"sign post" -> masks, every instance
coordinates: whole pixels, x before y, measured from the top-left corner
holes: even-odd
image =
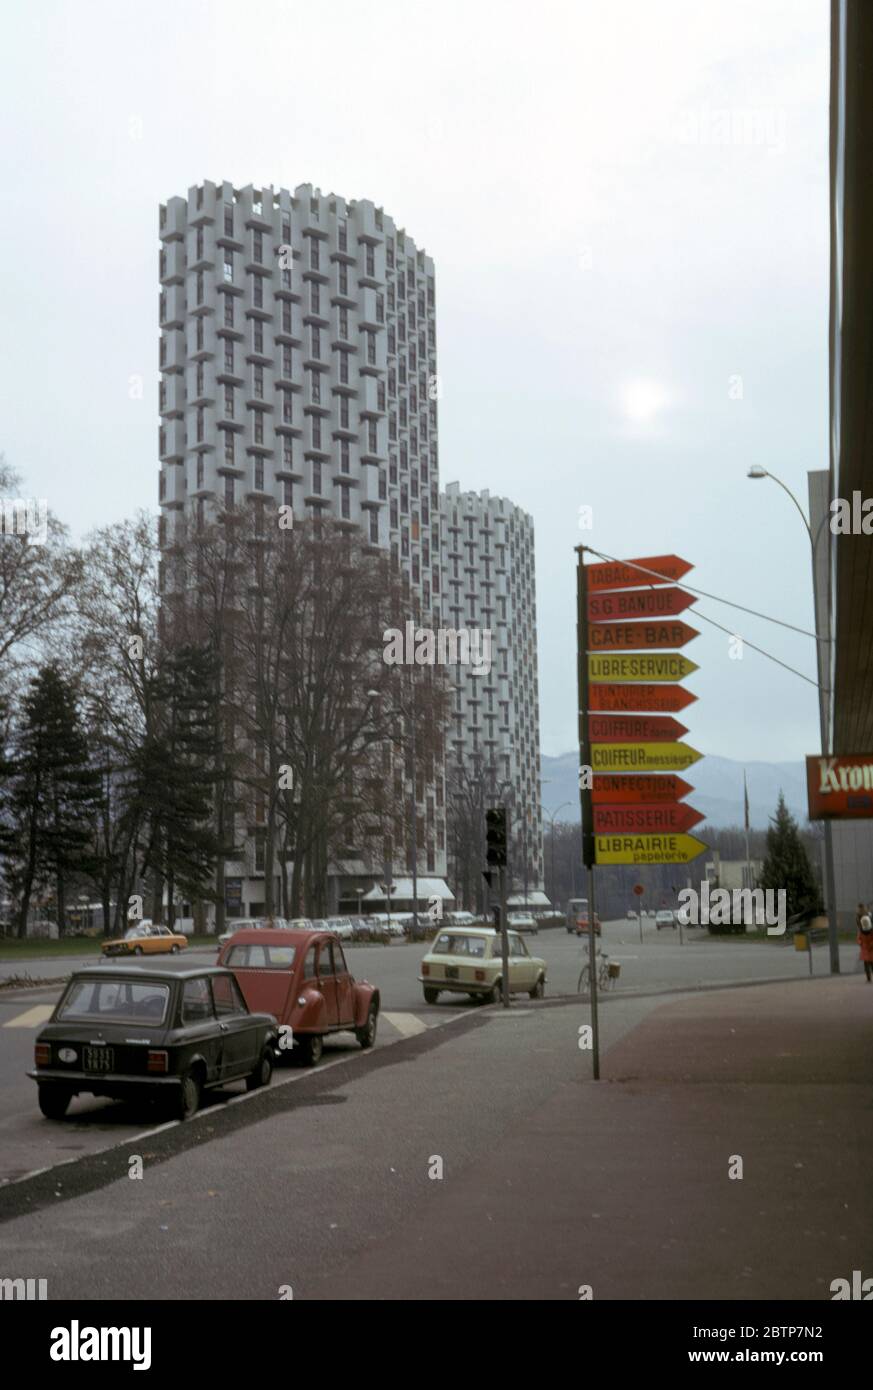
[[[639,925],[640,943],[643,944],[642,904],[642,897],[644,893],[644,886],[641,884],[636,884],[633,890],[638,898],[638,919]]]
[[[588,879],[588,907],[589,967],[592,1031],[592,1077],[596,1080],[600,1079],[595,919],[596,907],[594,867],[595,859],[592,792],[587,751],[588,737],[587,722],[589,706],[588,606],[587,574],[584,559],[585,547],[577,547],[577,628],[580,773],[580,803],[582,834],[582,856]]]

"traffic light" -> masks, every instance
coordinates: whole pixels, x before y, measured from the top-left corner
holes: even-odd
[[[507,863],[507,812],[505,807],[496,807],[486,810],[486,840],[487,850],[486,857],[488,866],[505,867]]]

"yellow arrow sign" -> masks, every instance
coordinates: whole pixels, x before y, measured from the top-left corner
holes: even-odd
[[[592,769],[601,772],[630,772],[681,771],[689,767],[702,757],[701,753],[684,742],[642,742],[630,744],[593,743],[589,748]]]
[[[649,654],[589,654],[588,659],[589,680],[596,682],[624,681],[653,682],[673,682],[684,678],[698,669],[697,664],[678,653],[653,652]]]
[[[595,836],[595,856],[597,864],[659,864],[686,863],[695,858],[708,847],[693,835],[681,833],[640,835],[621,834],[599,835]]]

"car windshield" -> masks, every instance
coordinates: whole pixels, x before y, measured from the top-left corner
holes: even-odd
[[[296,948],[292,945],[235,944],[230,947],[226,962],[229,967],[263,969],[290,969],[293,965],[296,955]]]
[[[457,934],[441,933],[433,948],[436,954],[448,954],[479,958],[484,958],[485,952],[485,938],[477,936],[470,936]]]
[[[97,980],[78,980],[71,983],[59,1009],[58,1018],[67,1021],[94,1019],[110,1022],[131,1022],[155,1024],[161,1023],[166,1015],[170,992],[169,985],[155,981],[138,982],[112,978]]]

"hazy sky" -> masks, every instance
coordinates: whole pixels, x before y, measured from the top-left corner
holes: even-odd
[[[806,470],[827,467],[828,109],[828,6],[825,0],[672,0],[408,4],[393,0],[226,4],[191,0],[142,4],[6,0],[0,72],[4,254],[0,448],[76,535],[157,502],[158,203],[204,179],[293,187],[300,182],[381,204],[436,260],[441,480],[503,493],[533,513],[536,527],[542,748],[549,755],[572,749],[576,734],[574,546],[582,541],[619,557],[678,552],[696,564],[688,582],[810,629],[812,606],[808,539],[788,498],[772,483],[745,480],[750,463],[771,468],[806,502]],[[688,683],[700,698],[683,719],[700,750],[735,758],[778,760],[814,751],[819,730],[815,689],[751,651],[732,661],[727,637],[695,622],[704,632],[686,651],[702,668]],[[701,600],[700,609],[812,676],[814,642]],[[581,506],[593,507],[593,531],[578,529]],[[145,378],[144,399],[130,400],[129,379]]]

